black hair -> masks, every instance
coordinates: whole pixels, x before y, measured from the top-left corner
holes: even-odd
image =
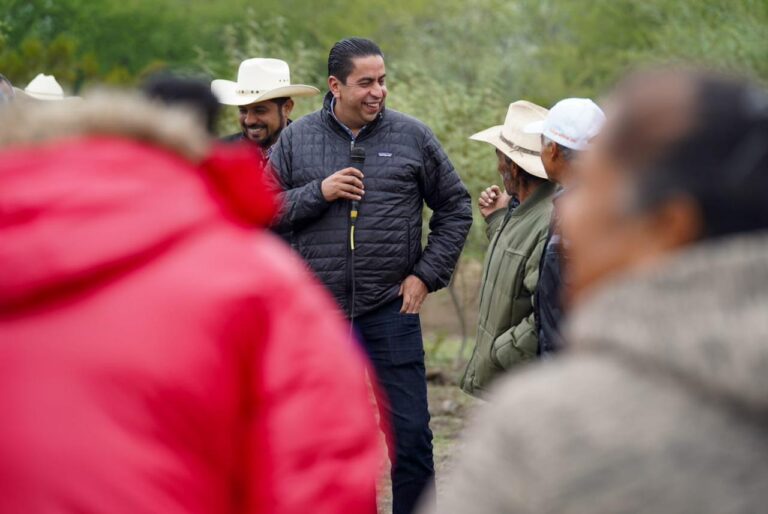
[[[189,106],[201,116],[209,133],[214,134],[216,119],[220,110],[220,104],[211,91],[209,83],[200,79],[187,78],[174,75],[167,72],[163,72],[152,76],[142,85],[142,90],[147,97],[161,101],[169,105],[175,105],[179,104]]]
[[[285,104],[286,102],[290,100],[290,97],[281,97],[279,98],[271,99],[271,101],[275,103],[278,107],[278,108],[282,108]]]
[[[348,77],[354,68],[353,59],[356,58],[372,56],[379,56],[383,57],[383,53],[376,43],[368,39],[355,37],[344,39],[334,44],[329,54],[328,61],[328,74],[335,77],[345,84]]]
[[[675,196],[685,195],[696,203],[703,219],[703,238],[711,238],[736,233],[768,229],[768,92],[745,80],[703,72],[687,72],[693,91],[692,123],[679,136],[663,145],[633,178],[635,182],[635,199],[639,207],[649,208]]]

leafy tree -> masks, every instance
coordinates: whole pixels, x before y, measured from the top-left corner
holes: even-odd
[[[342,37],[355,35],[374,38],[385,52],[389,77],[389,106],[413,114],[432,127],[475,197],[488,184],[498,181],[493,151],[486,145],[467,140],[471,133],[502,122],[508,103],[523,98],[547,107],[565,96],[599,97],[629,68],[653,62],[690,61],[751,74],[768,82],[768,2],[764,0],[645,0],[449,0],[390,0],[384,3],[328,0],[320,6],[309,0],[263,0],[257,5],[247,0],[0,0],[0,71],[21,85],[40,72],[52,73],[73,92],[95,81],[132,86],[153,70],[166,68],[234,80],[239,62],[247,57],[264,56],[283,58],[290,63],[294,80],[326,89],[326,62],[329,46]],[[486,246],[481,223],[476,223],[467,248],[470,254],[480,255]],[[296,117],[319,107],[319,98],[297,101]],[[222,131],[235,130],[232,111],[223,118]]]

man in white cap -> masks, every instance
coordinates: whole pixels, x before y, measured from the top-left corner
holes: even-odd
[[[548,110],[526,101],[518,101],[510,104],[504,124],[490,128],[473,135],[470,139],[489,143],[495,147],[498,160],[498,170],[503,182],[504,191],[494,184],[481,193],[478,204],[486,223],[486,232],[491,243],[486,255],[481,288],[479,318],[475,348],[459,385],[464,391],[474,396],[485,397],[490,385],[500,374],[516,365],[536,357],[539,341],[533,311],[533,298],[538,282],[539,264],[544,248],[552,211],[552,197],[556,187],[548,180],[540,155],[540,137],[525,133],[522,129],[529,123],[545,119]],[[519,202],[519,206],[513,207],[511,197]]]
[[[546,119],[531,123],[524,128],[527,133],[540,135],[542,147],[541,158],[549,178],[560,186],[561,190],[555,197],[555,203],[572,177],[573,163],[579,154],[588,148],[590,142],[599,132],[605,120],[604,112],[591,100],[583,98],[570,98],[559,101],[550,111]],[[539,341],[539,354],[544,357],[561,349],[563,344],[559,328],[562,316],[563,278],[561,271],[563,242],[561,238],[556,208],[553,214],[544,255],[541,261],[538,287],[535,302]]]
[[[281,132],[290,122],[289,116],[294,106],[293,97],[305,97],[319,94],[319,90],[313,86],[291,84],[288,64],[283,60],[267,58],[251,58],[240,63],[236,82],[218,79],[212,82],[211,88],[221,104],[239,107],[239,121],[242,132],[223,138],[228,141],[246,140],[257,144],[261,149],[265,158],[269,158],[272,148],[277,141]]]

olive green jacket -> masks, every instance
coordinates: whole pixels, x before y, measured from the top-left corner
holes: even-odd
[[[539,275],[539,264],[544,248],[553,207],[552,198],[555,191],[555,184],[548,182],[538,187],[528,199],[512,211],[497,211],[486,219],[490,244],[486,255],[481,286],[478,328],[475,347],[460,384],[464,391],[475,396],[484,397],[492,380],[506,370],[537,355],[538,339],[534,315],[533,301]]]

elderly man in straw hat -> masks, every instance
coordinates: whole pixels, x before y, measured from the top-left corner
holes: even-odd
[[[236,82],[218,79],[212,82],[211,88],[221,104],[239,107],[239,121],[242,132],[223,138],[228,141],[246,140],[257,144],[261,149],[265,158],[269,158],[272,148],[277,141],[282,130],[291,122],[289,116],[294,106],[293,97],[313,96],[319,94],[319,90],[313,86],[291,84],[289,66],[284,60],[266,58],[251,58],[240,63]]]
[[[540,155],[541,144],[538,136],[524,133],[523,128],[528,124],[545,118],[548,110],[526,101],[518,101],[510,104],[504,125],[493,127],[473,135],[470,139],[489,143],[494,146],[498,161],[498,171],[502,178],[504,190],[494,184],[482,192],[478,202],[480,211],[486,222],[486,232],[491,242],[485,260],[481,289],[479,319],[475,349],[461,381],[461,388],[470,395],[483,397],[495,378],[509,368],[536,356],[538,344],[537,332],[533,312],[533,299],[538,280],[539,264],[547,236],[555,185],[548,181]]]

